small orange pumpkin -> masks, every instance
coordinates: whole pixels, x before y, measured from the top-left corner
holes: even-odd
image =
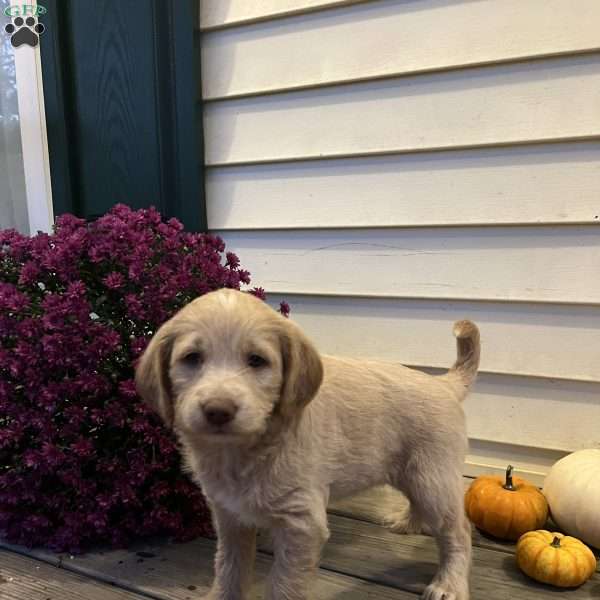
[[[576,587],[582,584],[593,575],[596,569],[596,560],[591,550],[578,539],[558,533],[552,533],[548,531],[541,530],[527,532],[520,538],[517,544],[516,555],[518,565],[524,573],[538,581],[558,587]]]
[[[499,476],[483,476],[476,478],[467,491],[465,497],[465,509],[469,518],[477,528],[489,534],[502,539],[517,540],[526,532],[541,528],[546,522],[548,515],[548,505],[545,498],[538,488],[526,480],[512,476],[513,467],[509,465],[504,479]]]

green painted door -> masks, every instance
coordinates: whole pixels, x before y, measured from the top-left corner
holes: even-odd
[[[196,95],[199,85],[199,46],[195,29],[197,0],[41,0],[48,11],[39,18],[46,26],[41,38],[42,66],[54,207],[55,214],[70,212],[89,218],[98,217],[119,201],[134,207],[156,206],[163,214],[180,218],[189,229],[200,230],[205,228],[202,164],[202,135]]]

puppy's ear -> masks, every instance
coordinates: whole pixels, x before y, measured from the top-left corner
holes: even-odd
[[[135,380],[137,390],[142,399],[160,416],[169,428],[173,425],[174,412],[171,381],[168,374],[170,357],[174,339],[171,323],[167,322],[155,334],[142,356],[136,368]]]
[[[321,384],[323,377],[323,366],[319,354],[313,345],[297,326],[292,322],[285,319],[281,339],[281,346],[283,369],[283,381],[279,411],[284,419],[289,419],[300,413],[303,408],[311,401],[316,394]]]

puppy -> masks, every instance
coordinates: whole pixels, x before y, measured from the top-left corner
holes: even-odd
[[[464,514],[462,472],[467,443],[462,402],[475,378],[479,361],[479,332],[474,324],[466,320],[455,324],[459,358],[447,374],[435,377],[397,364],[321,356],[297,326],[251,295],[233,290],[222,290],[204,295],[188,305],[157,331],[137,367],[136,382],[140,394],[176,433],[182,445],[185,463],[211,505],[218,537],[214,584],[207,598],[211,600],[245,600],[251,585],[257,526],[272,529],[275,561],[267,585],[267,600],[308,600],[322,549],[329,536],[326,511],[330,498],[339,498],[378,484],[390,484],[409,497],[410,510],[390,516],[388,523],[397,532],[418,532],[425,529],[436,538],[440,551],[440,568],[423,595],[426,600],[467,600],[471,542],[470,527]]]

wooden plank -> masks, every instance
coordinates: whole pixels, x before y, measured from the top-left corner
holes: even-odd
[[[600,54],[408,77],[386,81],[355,84],[332,88],[207,103],[204,108],[205,141],[205,160],[207,165],[217,165],[405,152],[533,142],[587,139],[600,137]]]
[[[422,536],[395,535],[373,524],[333,515],[330,519],[331,538],[325,549],[314,595],[321,599],[338,599],[342,597],[357,600],[365,598],[415,600],[414,593],[420,593],[434,574],[437,563],[437,553],[432,539]],[[159,600],[191,600],[207,591],[211,578],[214,543],[200,539],[186,544],[145,544],[137,549],[143,555],[125,551],[89,554],[64,561],[63,568],[134,589]],[[527,600],[547,599],[547,594],[560,593],[532,582],[519,572],[509,551],[477,547],[473,553],[472,600],[506,600],[509,596]],[[598,574],[581,589],[568,593],[574,599],[592,598],[600,583]],[[259,552],[258,561],[258,579],[263,580],[270,564],[269,558]],[[254,583],[250,598],[263,598],[262,587]],[[56,561],[56,555],[39,551],[33,551],[39,558]],[[261,537],[260,547],[269,552],[269,541]]]
[[[331,502],[328,509],[331,514],[369,522],[381,526],[386,516],[405,508],[408,502],[406,498],[398,491],[387,485],[372,488],[351,498]],[[508,554],[515,555],[517,545],[513,542],[500,540],[487,535],[473,527],[473,544],[475,548],[485,548]],[[472,478],[464,477],[465,492],[473,482]],[[553,531],[558,530],[550,520],[546,527]],[[600,574],[600,561],[597,566],[597,570]],[[517,475],[524,476],[520,470]],[[596,550],[596,555],[599,555],[600,550]]]
[[[332,535],[323,553],[322,566],[340,573],[350,573],[357,577],[420,593],[433,577],[437,567],[437,552],[433,539],[423,536],[397,535],[372,524],[338,516],[331,516],[329,522]],[[533,582],[520,572],[513,557],[503,552],[478,547],[473,554],[473,564],[471,578],[471,599],[476,600],[505,600],[512,597],[521,600],[545,600],[554,595],[563,595],[563,591]],[[569,597],[575,599],[586,599],[597,598],[597,593],[600,588],[600,574],[596,573],[588,583],[576,590],[569,591]]]
[[[273,293],[287,293],[379,296],[413,298],[552,302],[596,304],[600,302],[600,280],[597,276],[597,266],[600,261],[600,228],[594,226],[570,227],[471,228],[392,230],[335,230],[288,232],[227,232],[223,236],[230,250],[237,252],[243,265],[252,273],[254,285],[259,285]]]
[[[68,600],[137,600],[145,597],[135,593],[109,586],[89,578],[83,577],[30,558],[4,550],[0,552],[0,599],[5,600],[49,600],[53,599]]]
[[[202,39],[202,63],[203,97],[207,100],[396,76],[431,71],[595,50],[600,49],[600,6],[596,0],[579,0],[575,10],[571,0],[502,0],[484,0],[477,2],[449,2],[445,0],[422,0],[418,3],[387,1],[354,5],[349,8],[205,34]]]
[[[600,143],[589,142],[581,144],[561,144],[410,154],[394,156],[213,168],[206,170],[207,215],[209,228],[222,230],[415,226],[579,223],[598,223],[600,218],[597,198],[600,194]]]
[[[408,506],[408,500],[401,493],[390,486],[386,485],[372,488],[353,497],[331,502],[328,509],[331,514],[369,522],[381,526],[388,515],[402,510]],[[510,554],[515,554],[515,543],[507,542],[486,536],[473,527],[473,545]],[[466,491],[474,479],[465,477],[464,484]]]
[[[448,368],[454,363],[456,352],[451,330],[454,321],[468,317],[479,325],[485,350],[482,354],[481,372],[600,381],[598,362],[600,355],[600,310],[588,306],[463,302],[377,298],[328,297],[271,294],[268,301],[276,307],[284,299],[292,305],[292,317],[303,329],[323,353],[355,357],[397,361],[407,365]],[[503,385],[510,385],[510,381],[502,380]],[[497,397],[499,391],[488,392]],[[250,264],[250,269],[256,280],[255,272]]]
[[[309,12],[345,6],[366,0],[198,0],[200,4],[199,19],[199,28],[204,31],[213,29],[234,26]]]
[[[148,597],[160,600],[196,600],[208,592],[212,581],[215,546],[214,542],[200,538],[188,543],[176,544],[159,541],[155,543],[141,544],[130,551],[91,552],[84,555],[68,558],[41,550],[28,551],[33,557],[53,563],[61,562],[63,569],[138,591]],[[320,600],[363,600],[367,598],[374,600],[417,600],[415,594],[321,569],[315,583],[314,594]],[[260,553],[257,557],[257,576],[249,595],[251,600],[264,600],[264,582],[272,561],[270,556]],[[18,597],[14,600],[30,600],[30,597]],[[91,600],[91,595],[84,600]]]

